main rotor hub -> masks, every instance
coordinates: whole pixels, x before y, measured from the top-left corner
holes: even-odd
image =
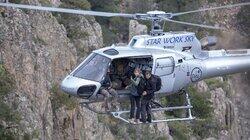
[[[168,18],[166,19],[171,19],[172,17],[172,13],[167,13],[163,11],[159,11],[155,10],[157,11],[150,11],[145,14],[136,14],[134,18],[140,20],[148,20],[152,22],[150,34],[154,36],[160,35],[163,34],[163,26],[161,22],[165,19]]]
[[[150,11],[146,13],[149,15],[162,15],[167,13],[163,11],[154,10],[156,11]]]
[[[163,11],[159,11],[155,10],[157,11],[151,11],[147,12],[147,15],[150,17],[157,17],[161,19],[164,18],[172,18],[172,13],[167,13]]]

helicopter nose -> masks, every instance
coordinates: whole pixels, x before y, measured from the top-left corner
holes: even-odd
[[[68,94],[78,97],[86,99],[90,99],[92,97],[97,94],[99,87],[100,89],[100,83],[93,81],[88,80],[79,78],[69,75],[62,81],[61,85],[61,89]]]

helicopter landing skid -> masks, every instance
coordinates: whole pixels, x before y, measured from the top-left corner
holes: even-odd
[[[158,103],[154,101],[152,103],[157,106],[159,106],[158,108],[154,108],[153,107],[152,112],[165,111],[171,111],[175,110],[186,109],[187,113],[188,113],[188,117],[180,118],[173,118],[158,120],[152,120],[151,124],[152,123],[159,123],[163,122],[180,121],[188,121],[193,120],[196,118],[192,116],[192,114],[191,109],[193,108],[190,102],[189,96],[187,92],[185,92],[187,105],[185,106],[166,107],[164,107]],[[128,120],[123,117],[122,116],[122,115],[130,113],[130,111],[118,111],[114,112],[111,112],[111,113],[113,116],[114,117],[123,121],[123,122],[130,123]],[[140,121],[139,125],[141,123]]]

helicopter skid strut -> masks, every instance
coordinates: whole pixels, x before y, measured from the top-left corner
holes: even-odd
[[[152,123],[159,123],[164,122],[181,121],[190,121],[195,119],[196,118],[192,116],[192,114],[191,110],[193,107],[190,102],[189,96],[188,92],[184,91],[186,96],[186,101],[187,105],[183,106],[168,107],[164,107],[157,103],[158,107],[159,105],[162,107],[152,109],[152,112],[165,111],[172,111],[176,110],[185,109],[187,111],[188,115],[188,117],[180,118],[163,119],[159,120],[152,120],[151,124]],[[114,117],[123,121],[123,122],[130,123],[128,120],[123,117],[122,116],[122,115],[130,113],[130,111],[114,111],[116,112],[111,112],[111,113],[113,116]],[[153,103],[155,103],[154,101]]]

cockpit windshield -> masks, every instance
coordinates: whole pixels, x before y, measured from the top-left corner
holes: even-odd
[[[107,72],[108,67],[111,62],[111,59],[106,57],[99,54],[93,53],[95,54],[91,54],[91,55],[73,74],[76,77],[94,81],[101,82],[104,76]]]

